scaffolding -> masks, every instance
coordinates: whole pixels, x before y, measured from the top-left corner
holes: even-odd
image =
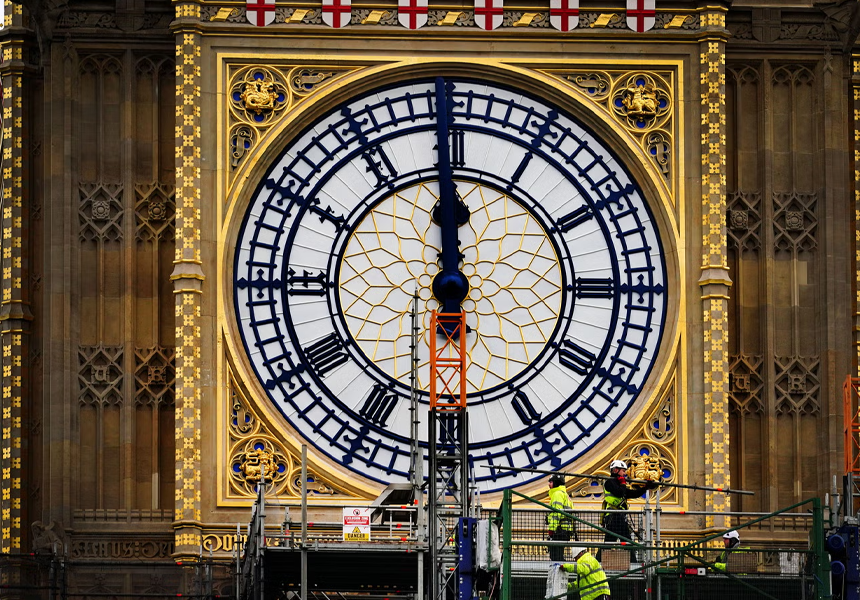
[[[443,314],[432,311],[430,326],[430,390],[428,434],[429,454],[429,493],[430,553],[431,568],[430,579],[431,600],[444,600],[446,591],[452,595],[454,582],[458,580],[460,552],[456,541],[463,536],[458,532],[461,519],[470,517],[470,497],[468,463],[468,420],[466,400],[466,386],[465,313]]]

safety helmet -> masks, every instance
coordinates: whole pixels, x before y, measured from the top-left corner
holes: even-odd
[[[572,553],[573,559],[577,558],[580,554],[588,550],[588,548],[579,546],[571,546],[570,549]]]
[[[626,470],[628,467],[626,462],[622,460],[613,460],[610,465],[610,470],[617,468]]]
[[[740,538],[739,534],[736,530],[732,530],[725,533],[724,532],[723,538],[726,539],[735,539],[739,540]]]
[[[555,487],[560,486],[565,484],[565,477],[561,474],[555,473],[550,476],[549,481],[551,485]]]

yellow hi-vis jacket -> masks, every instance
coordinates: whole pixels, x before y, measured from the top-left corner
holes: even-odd
[[[550,489],[549,495],[550,505],[553,509],[561,511],[573,510],[573,505],[569,497],[565,486],[558,486]],[[556,512],[552,512],[547,515],[547,520],[548,530],[553,532],[560,528],[563,530],[574,531],[574,521],[562,514]]]
[[[575,563],[562,565],[563,569],[568,572],[577,574],[577,579],[575,583],[571,583],[567,586],[572,589],[575,587],[579,592],[581,600],[593,600],[603,595],[610,596],[610,590],[606,576],[599,562],[588,552],[585,552],[578,557]]]
[[[714,566],[714,570],[718,572],[727,573],[727,564],[728,554],[732,552],[750,550],[749,546],[746,547],[736,546],[735,547],[727,548],[721,553],[715,562]]]

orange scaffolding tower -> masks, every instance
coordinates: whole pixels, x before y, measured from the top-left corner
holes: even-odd
[[[860,481],[860,378],[849,376],[845,380],[843,386],[844,432],[844,464],[843,499],[840,511],[845,517],[856,515],[859,508],[860,490],[857,485]]]
[[[456,530],[461,518],[470,516],[470,496],[468,458],[468,424],[466,400],[466,329],[465,313],[439,313],[432,311],[429,334],[430,342],[430,400],[428,425],[429,475],[430,559],[430,600],[444,600],[456,591],[459,555],[456,545]]]
[[[858,400],[860,396],[860,379],[849,375],[845,380],[843,385],[844,431],[845,440],[844,442],[845,474],[856,476],[860,475],[860,404]]]
[[[455,313],[438,313],[434,310],[431,314],[430,337],[430,364],[431,368],[430,387],[430,411],[460,411],[466,409],[466,373],[465,312]],[[442,338],[440,345],[438,339]]]

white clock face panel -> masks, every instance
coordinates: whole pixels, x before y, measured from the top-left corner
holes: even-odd
[[[406,480],[409,462],[410,309],[417,288],[423,329],[419,346],[418,386],[426,409],[429,376],[429,310],[455,307],[466,310],[468,362],[467,375],[471,462],[481,490],[491,491],[533,480],[533,475],[504,471],[505,466],[554,469],[571,462],[601,441],[636,403],[655,362],[666,321],[666,269],[659,232],[640,188],[603,142],[565,112],[527,94],[484,81],[448,78],[407,82],[366,94],[331,111],[291,141],[260,183],[246,211],[234,255],[234,297],[236,318],[249,363],[271,402],[309,443],[361,476],[385,483]],[[452,273],[463,290],[434,286],[434,281]],[[440,208],[447,201],[458,205],[456,222]],[[422,410],[421,443],[426,447],[427,413]]]

